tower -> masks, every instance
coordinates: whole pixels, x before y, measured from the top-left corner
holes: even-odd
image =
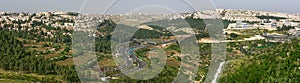
[[[270,18],[269,13],[267,13],[267,16],[266,23],[269,23],[270,22],[269,18],[270,20],[269,16]]]

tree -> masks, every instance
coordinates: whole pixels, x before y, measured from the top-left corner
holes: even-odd
[[[234,33],[231,33],[230,36],[232,38],[236,38],[238,35]]]

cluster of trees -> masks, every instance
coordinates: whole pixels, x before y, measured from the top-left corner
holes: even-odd
[[[58,43],[71,43],[71,36],[64,34],[65,33],[72,33],[72,31],[70,30],[68,30],[64,28],[57,28],[46,25],[41,25],[41,27],[46,29],[46,30],[50,32],[51,31],[53,37],[51,37],[51,35],[46,32],[43,31],[39,29],[36,28],[38,27],[31,27],[33,28],[28,27],[24,27],[23,26],[24,30],[21,30],[22,27],[18,27],[17,26],[18,30],[19,31],[13,30],[10,31],[15,33],[12,35],[14,35],[21,38],[33,40],[36,40],[37,42],[42,41]],[[8,25],[6,27],[14,27],[12,26]],[[8,31],[5,27],[4,30],[5,28]],[[30,29],[32,30],[29,30]],[[53,32],[54,31],[56,32]]]
[[[277,30],[280,31],[287,31],[291,29],[295,29],[296,28],[292,26],[288,26],[284,25],[281,27],[277,27]]]
[[[80,14],[76,12],[68,12],[67,15],[76,16],[78,16]]]
[[[8,71],[21,71],[25,73],[34,73],[46,75],[59,75],[63,76],[65,80],[72,81],[74,82],[79,81],[77,74],[74,67],[72,66],[65,66],[57,65],[55,62],[48,60],[41,56],[37,55],[37,53],[33,51],[25,51],[24,47],[23,46],[23,42],[20,41],[15,38],[14,35],[15,33],[3,30],[4,29],[0,28],[0,35],[1,33],[0,40],[0,47],[1,45],[0,52],[0,59],[1,63],[0,64],[0,68],[1,68]]]
[[[149,83],[147,82],[152,83],[168,83],[173,81],[177,75],[178,70],[179,72],[179,67],[175,66],[168,66],[170,65],[165,66],[165,67],[160,74],[157,74],[159,75],[151,79],[147,80],[139,80],[133,79],[129,77],[125,76],[120,77],[120,79],[114,79],[110,80],[110,82],[115,83],[121,82],[128,83]]]
[[[270,16],[256,16],[257,18],[264,19],[274,19],[278,20],[283,19],[288,19],[284,17],[280,17]]]
[[[62,82],[58,79],[54,79],[56,78],[52,76],[46,77],[38,77],[38,75],[34,75],[18,74],[2,74],[4,75],[0,75],[0,77],[1,79],[14,80],[13,82],[18,81],[18,82],[27,83],[34,82],[49,83],[58,83]],[[1,80],[1,82],[6,83],[11,82],[13,81],[4,82],[6,81]]]
[[[230,38],[234,38],[238,37],[238,35],[234,33],[231,33],[230,36]]]
[[[299,61],[300,55],[299,57],[300,51],[300,47],[299,40],[293,40],[292,42],[288,43],[281,44],[277,46],[273,46],[271,47],[258,50],[256,52],[261,52],[259,53],[249,53],[247,57],[248,59],[238,60],[241,62],[235,63],[230,63],[228,64],[232,64],[233,67],[228,67],[226,68],[224,76],[223,75],[221,79],[220,77],[220,82],[228,83],[237,82],[300,82],[300,77],[299,68],[300,66]],[[239,66],[234,64],[240,64]]]
[[[114,31],[114,30],[117,25],[117,24],[112,21],[113,20],[106,20],[108,19],[104,20],[100,25],[99,23],[98,27],[101,27],[96,29],[100,32],[106,32],[110,33]]]
[[[96,38],[95,41],[95,48],[96,52],[105,53],[106,54],[110,54],[111,52],[111,44],[110,37],[112,36],[105,36],[101,38]]]
[[[162,37],[163,35],[164,37],[164,34],[160,32],[152,30],[143,29],[139,29],[133,36],[133,38],[142,39],[157,39]]]
[[[228,20],[214,19],[205,19],[207,20],[193,18],[191,17],[187,18],[184,20],[189,24],[191,28],[194,28],[198,30],[203,30],[204,31],[206,27],[206,22],[214,22],[212,21],[217,22],[219,21],[222,22],[223,26],[219,26],[219,27],[226,28],[228,27],[226,26],[230,25],[228,24],[233,22]]]

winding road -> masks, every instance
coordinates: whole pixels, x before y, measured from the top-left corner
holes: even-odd
[[[137,63],[137,67],[131,69],[127,71],[123,72],[123,74],[128,74],[136,72],[142,69],[147,66],[147,64],[136,56],[135,57],[135,52],[133,51],[138,50],[142,48],[150,47],[156,45],[164,44],[174,42],[175,44],[176,40],[169,40],[171,41],[161,42],[163,43],[151,44],[147,44],[143,45],[133,46],[130,48],[129,48],[125,46],[119,46],[118,51],[122,58],[126,60],[124,65],[120,65],[119,69],[120,68],[126,68],[131,67],[133,66],[133,62],[136,62]],[[120,74],[119,74],[115,76],[120,76]]]

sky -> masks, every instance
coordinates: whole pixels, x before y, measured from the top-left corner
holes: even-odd
[[[180,12],[189,12],[194,11],[193,6],[189,5],[191,4],[195,4],[202,8],[203,9],[209,9],[214,8],[214,5],[216,8],[229,9],[247,9],[265,11],[273,11],[287,13],[300,13],[300,0],[185,0],[188,1],[199,1],[196,3],[188,3],[183,0],[121,0],[114,2],[114,0],[0,0],[0,11],[13,12],[30,12],[53,11],[66,11],[88,13],[103,13],[107,8],[107,12],[114,13],[120,13],[129,12],[136,8],[142,7],[146,7],[155,6],[157,7],[152,7],[152,9],[156,9],[165,8],[171,11]],[[142,8],[140,8],[140,10],[145,10]],[[108,6],[112,6],[109,9]],[[115,4],[111,5],[113,3]]]

